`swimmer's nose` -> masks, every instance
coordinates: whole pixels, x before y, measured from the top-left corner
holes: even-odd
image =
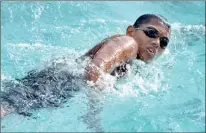
[[[158,38],[157,38],[153,39],[153,41],[151,43],[151,44],[154,48],[158,49],[159,46],[160,48],[160,39]]]

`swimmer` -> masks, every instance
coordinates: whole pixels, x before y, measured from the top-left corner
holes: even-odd
[[[147,63],[151,61],[162,54],[165,50],[169,42],[170,26],[165,18],[159,15],[150,14],[146,14],[141,16],[137,19],[133,25],[129,25],[126,30],[126,35],[115,35],[111,37],[105,39],[90,50],[82,57],[89,57],[92,59],[88,64],[85,69],[85,77],[86,79],[95,83],[97,82],[100,76],[100,71],[106,72],[116,76],[120,76],[124,75],[127,71],[126,65],[131,64],[134,59],[138,59],[143,61]],[[1,117],[2,117],[13,112],[16,112],[20,114],[29,115],[27,112],[28,110],[46,107],[57,107],[61,105],[66,99],[72,96],[71,92],[72,93],[78,91],[78,88],[74,88],[78,83],[73,83],[73,78],[79,78],[64,71],[58,71],[53,68],[48,68],[39,72],[33,72],[21,79],[17,79],[18,83],[9,82],[5,84],[6,91],[1,93]]]
[[[137,19],[133,25],[129,25],[126,30],[126,35],[115,35],[111,37],[105,39],[101,42],[95,46],[84,55],[88,56],[92,59],[88,64],[85,70],[85,75],[86,79],[95,83],[98,79],[100,75],[100,71],[106,72],[112,75],[120,76],[124,75],[127,71],[126,64],[131,64],[134,59],[138,59],[143,61],[147,63],[158,57],[163,54],[169,42],[170,26],[167,21],[163,16],[151,14],[146,14],[141,16]]]

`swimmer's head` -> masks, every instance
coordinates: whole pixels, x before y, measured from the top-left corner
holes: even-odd
[[[146,62],[148,62],[155,58],[156,57],[160,56],[165,50],[169,42],[170,28],[170,26],[166,19],[166,18],[162,17],[164,16],[151,14],[146,14],[141,16],[135,21],[136,22],[132,25],[128,26],[126,33],[128,35],[134,38],[138,45],[138,53],[137,58],[142,60]]]

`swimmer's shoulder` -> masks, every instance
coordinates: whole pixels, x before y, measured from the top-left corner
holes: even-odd
[[[122,44],[127,47],[129,46],[130,48],[132,43],[133,45],[135,42],[133,38],[129,36],[120,34],[115,34],[117,35],[113,35],[106,38],[100,42],[98,43],[92,48],[88,51],[82,56],[79,58],[84,59],[86,57],[88,57],[93,58],[96,53],[102,48],[107,45],[115,45],[117,46]]]
[[[127,47],[131,47],[132,46],[133,48],[134,45],[137,46],[137,44],[133,37],[131,37],[127,35],[116,35],[112,36],[107,39],[108,43],[109,43],[110,40],[113,41],[112,44],[121,45],[123,45]]]
[[[82,58],[86,57],[90,57],[93,58],[93,57],[97,52],[97,51],[103,47],[103,46],[107,44],[111,41],[114,41],[115,39],[115,38],[123,36],[124,35],[117,34],[115,35],[114,35],[107,37],[98,43],[88,51],[82,56],[80,57]]]

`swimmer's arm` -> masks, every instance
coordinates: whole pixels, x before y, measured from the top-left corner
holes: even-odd
[[[122,38],[118,38],[114,40],[110,41],[96,53],[96,54],[89,65],[86,68],[86,73],[85,71],[86,77],[86,79],[91,81],[96,82],[98,79],[100,75],[100,71],[111,73],[114,69],[116,67],[120,65],[125,62],[129,61],[134,58],[136,58],[136,55],[134,51],[137,51],[137,45],[133,44],[136,42],[134,40],[128,37],[124,37]]]

